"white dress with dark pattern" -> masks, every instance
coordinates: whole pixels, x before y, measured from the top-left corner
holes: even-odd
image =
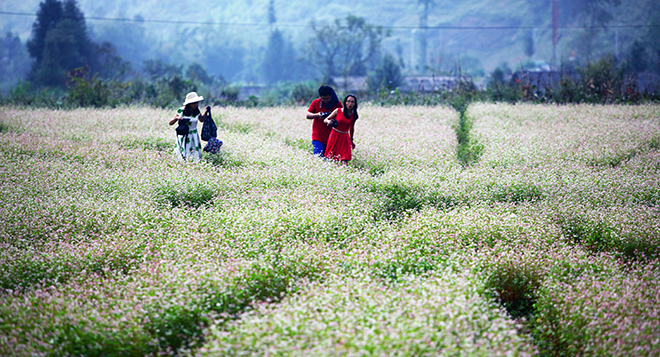
[[[200,114],[194,117],[183,117],[183,106],[177,110],[177,115],[190,120],[187,125],[188,125],[189,131],[187,135],[177,135],[176,142],[175,153],[179,159],[184,160],[200,161],[202,152],[201,143],[197,129],[197,125]]]

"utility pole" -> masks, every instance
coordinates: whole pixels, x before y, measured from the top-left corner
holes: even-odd
[[[615,29],[615,57],[617,61],[619,58],[619,29],[617,26]]]
[[[415,65],[415,49],[416,33],[416,29],[412,29],[411,32],[411,38],[410,42],[411,46],[410,51],[410,69],[414,71]]]
[[[556,68],[557,63],[556,56],[556,49],[558,42],[558,0],[552,0],[552,34],[553,52],[551,64],[551,68]]]

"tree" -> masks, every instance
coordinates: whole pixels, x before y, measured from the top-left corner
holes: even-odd
[[[660,72],[660,43],[657,38],[660,38],[660,14],[656,12],[652,19],[650,21],[650,26],[647,31],[645,35],[645,41],[648,45],[649,49],[653,56],[652,57],[650,66],[652,71]]]
[[[132,22],[114,22],[102,23],[94,27],[94,41],[99,43],[110,42],[116,47],[117,54],[127,61],[138,67],[145,60],[154,57],[153,50],[154,45],[152,40],[148,37],[144,25],[144,18],[140,15],[135,15]]]
[[[214,78],[208,74],[206,70],[201,64],[195,62],[190,64],[186,70],[186,78],[194,82],[199,82],[203,84],[209,85],[213,82]]]
[[[178,66],[167,63],[160,59],[156,60],[145,60],[143,63],[143,70],[152,80],[156,80],[160,78],[167,77],[167,78],[176,76],[181,77],[182,73],[182,66],[180,65]]]
[[[93,43],[89,38],[83,13],[79,9],[76,0],[67,0],[63,2],[56,0],[46,0],[41,3],[37,15],[37,19],[33,25],[31,37],[27,44],[29,54],[34,60],[30,76],[37,85],[52,86],[60,86],[64,85],[65,74],[69,71],[81,67],[89,68],[93,72],[97,72],[102,63],[94,58],[97,54],[96,50],[101,48]]]
[[[93,43],[93,50],[92,61],[90,65],[101,78],[124,79],[133,73],[133,68],[130,62],[125,61],[117,52],[116,47],[111,43],[106,41],[99,44]]]
[[[593,52],[593,44],[598,32],[611,22],[613,16],[610,12],[610,7],[620,5],[620,0],[579,0],[574,3],[575,13],[573,14],[578,20],[583,28],[583,32],[576,39],[582,53],[586,58],[589,61]]]
[[[376,67],[374,71],[370,73],[368,82],[369,88],[373,91],[380,91],[384,89],[391,90],[400,86],[403,82],[404,78],[401,72],[401,66],[397,63],[395,59],[391,54],[387,53]]]
[[[276,14],[274,4],[274,0],[270,0],[268,10],[268,22],[271,26],[275,24],[277,20],[276,19]]]
[[[36,63],[40,63],[43,59],[43,54],[46,47],[46,37],[50,29],[55,27],[57,23],[62,17],[63,10],[61,2],[57,0],[46,0],[40,4],[36,20],[32,26],[32,33],[31,38],[27,41],[27,46],[30,56],[34,59]]]
[[[0,91],[3,91],[7,89],[25,76],[29,70],[30,66],[30,59],[26,47],[21,41],[19,37],[10,32],[8,32],[4,38],[0,38]]]
[[[281,32],[277,29],[271,32],[262,64],[262,69],[264,77],[268,83],[275,83],[281,81],[289,80],[294,78],[295,66],[296,61],[295,56],[295,51],[291,43],[284,38]]]
[[[640,73],[646,71],[647,67],[647,61],[646,48],[639,41],[635,40],[632,46],[630,54],[630,68],[633,72]]]
[[[309,43],[309,52],[312,60],[325,76],[347,75],[365,75],[367,71],[367,63],[371,60],[380,52],[382,40],[390,35],[390,32],[385,30],[381,27],[368,24],[364,18],[350,15],[343,20],[335,19],[334,23],[318,26],[313,20],[310,24],[314,34]]]

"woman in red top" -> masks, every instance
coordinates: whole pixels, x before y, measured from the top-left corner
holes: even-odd
[[[342,107],[334,90],[329,86],[323,85],[318,90],[320,98],[313,100],[309,108],[305,118],[313,120],[312,131],[312,143],[314,155],[323,157],[329,136],[332,128],[328,126],[324,122],[328,115],[336,109]]]
[[[352,159],[352,149],[356,148],[353,141],[354,131],[354,122],[359,118],[357,110],[358,106],[357,99],[354,95],[350,94],[344,98],[344,109],[339,108],[333,111],[324,121],[327,125],[332,126],[334,121],[337,126],[333,126],[329,137],[325,152],[325,157],[346,163]]]

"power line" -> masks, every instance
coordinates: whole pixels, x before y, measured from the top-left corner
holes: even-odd
[[[270,24],[254,23],[234,23],[203,21],[191,21],[147,19],[111,18],[107,17],[85,16],[85,20],[120,22],[167,24],[190,25],[205,25],[228,26],[257,27],[270,27]],[[402,30],[465,30],[504,30],[537,29],[550,28],[546,26],[541,27],[537,26],[455,26],[451,25],[435,26],[391,26],[378,26],[385,29]],[[660,25],[605,25],[603,26],[593,26],[600,28],[609,28],[613,29],[628,28],[645,28],[660,27]],[[35,17],[38,14],[18,12],[10,12],[0,11],[0,15],[28,16]],[[280,27],[305,27],[310,26],[307,24],[296,24],[276,23]],[[559,29],[581,29],[590,27],[578,26],[559,26]]]

